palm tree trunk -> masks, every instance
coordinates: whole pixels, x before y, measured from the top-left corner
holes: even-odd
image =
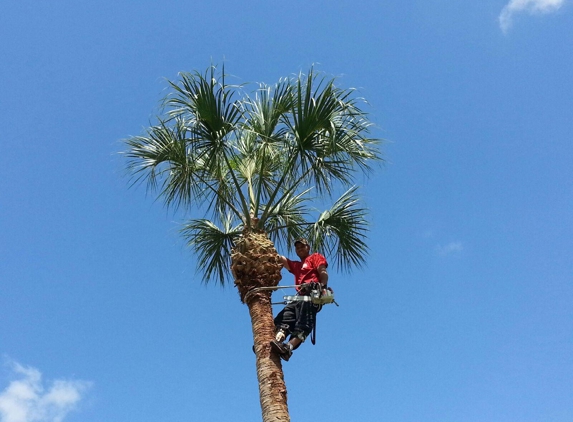
[[[256,363],[263,422],[290,422],[287,405],[287,395],[280,357],[275,353],[271,351],[270,343],[274,337],[275,333],[271,301],[271,293],[267,290],[255,290],[260,287],[265,288],[277,286],[281,278],[281,272],[282,264],[272,242],[263,230],[249,228],[244,230],[242,238],[237,241],[233,251],[231,268],[235,279],[235,284],[240,294],[241,301],[247,304],[251,319],[256,357]]]
[[[247,303],[251,318],[256,356],[256,363],[263,422],[286,422],[290,421],[287,404],[287,393],[283,375],[281,361],[277,354],[271,352],[270,342],[274,337],[274,325],[270,300],[270,295],[266,293],[260,293],[253,296]]]

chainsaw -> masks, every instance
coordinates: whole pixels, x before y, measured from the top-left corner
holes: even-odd
[[[302,295],[289,295],[283,297],[284,303],[286,304],[299,301],[310,302],[317,305],[322,305],[329,304],[333,303],[339,306],[334,297],[334,293],[331,288],[327,287],[328,288],[313,288],[308,294]]]

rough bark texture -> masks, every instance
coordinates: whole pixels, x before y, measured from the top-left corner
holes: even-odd
[[[290,421],[287,404],[287,393],[282,370],[281,360],[277,354],[271,352],[270,342],[274,336],[274,326],[270,302],[268,295],[264,297],[259,296],[249,299],[248,303],[253,327],[253,332],[256,356],[257,377],[258,377],[261,408],[264,422],[286,422]]]
[[[281,278],[281,268],[282,268],[278,254],[272,242],[262,230],[246,229],[241,237],[237,242],[232,254],[232,263],[231,267],[235,280],[235,284],[239,291],[242,300],[244,303],[246,293],[254,288],[263,287],[277,286]]]
[[[277,354],[271,351],[270,343],[274,336],[274,326],[271,302],[271,291],[264,291],[252,292],[253,289],[260,287],[270,287],[278,285],[281,278],[281,265],[279,257],[273,244],[263,231],[251,229],[247,229],[237,243],[232,255],[232,263],[231,267],[242,302],[246,302],[249,309],[252,325],[256,358],[256,363],[263,422],[286,422],[290,421],[287,404],[287,395],[280,358]]]

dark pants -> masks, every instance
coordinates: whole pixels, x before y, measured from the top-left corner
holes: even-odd
[[[286,336],[290,333],[291,337],[297,337],[303,341],[312,331],[315,326],[316,320],[317,307],[310,302],[297,301],[286,305],[283,310],[278,313],[274,320],[277,331],[282,327],[285,331]]]

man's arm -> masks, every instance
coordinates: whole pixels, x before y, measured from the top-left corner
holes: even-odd
[[[326,287],[328,282],[328,274],[325,265],[321,265],[317,268],[320,284],[321,282],[322,287]]]
[[[280,256],[279,254],[279,258],[282,264],[285,269],[290,272],[290,268],[288,263],[288,259],[284,256]]]

